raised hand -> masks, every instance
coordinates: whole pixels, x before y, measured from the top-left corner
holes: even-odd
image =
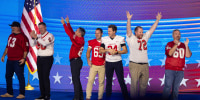
[[[33,29],[31,33],[30,31],[30,36],[35,39],[37,38],[37,36],[34,30]]]
[[[174,42],[177,46],[179,42],[179,41],[175,39]]]
[[[162,17],[161,11],[160,13],[159,11],[156,17],[157,20],[160,20]]]
[[[62,16],[61,19],[61,23],[64,24],[65,24],[65,22]]]
[[[69,22],[69,18],[68,15],[65,19],[68,24]]]
[[[129,11],[126,11],[127,19],[131,19],[133,15],[133,14],[130,15]]]
[[[187,47],[189,43],[189,39],[187,37],[186,40],[184,43]]]

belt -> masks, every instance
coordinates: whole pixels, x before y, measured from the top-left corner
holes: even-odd
[[[70,59],[70,62],[72,62],[72,61],[77,59],[81,59],[81,57],[76,57],[78,58],[74,58]]]
[[[45,58],[52,57],[54,56],[36,56],[39,58]]]
[[[142,65],[145,64],[149,64],[147,63],[138,63],[131,61],[130,62]]]

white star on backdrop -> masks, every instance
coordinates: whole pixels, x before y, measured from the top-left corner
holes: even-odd
[[[59,76],[58,71],[56,75],[57,76],[53,76],[55,80],[54,83],[54,84],[58,82],[60,84],[61,84],[60,79],[64,76]]]
[[[187,69],[187,64],[186,63],[190,60],[185,60],[185,66]]]
[[[72,84],[72,77],[70,76],[67,77],[70,79],[70,84]]]
[[[38,76],[38,72],[34,72],[36,73],[32,74],[33,76],[32,81],[35,79],[39,80]]]
[[[159,78],[159,79],[161,82],[161,86],[165,85],[164,84],[165,79],[165,75],[164,74],[163,78]]]
[[[149,78],[148,83],[149,87],[150,85],[150,81],[154,78]]]
[[[166,57],[165,55],[163,59],[158,59],[162,62],[161,66],[162,68],[165,64]]]
[[[200,85],[200,79],[194,79],[198,82],[197,87],[199,87]]]
[[[129,56],[127,56],[127,58],[122,59],[125,61],[125,65],[126,67],[129,63]]]
[[[93,84],[96,85],[96,84],[95,80],[99,78],[97,77],[96,76]],[[86,77],[87,79],[89,78],[87,77]]]
[[[151,66],[150,63],[152,60],[153,59],[148,59],[149,68]]]
[[[129,73],[125,79],[124,77],[125,83],[126,84],[131,84],[131,79],[129,75]]]
[[[197,69],[198,68],[200,67],[200,60],[196,60],[198,63]]]
[[[184,79],[182,80],[180,86],[183,85],[186,87],[187,87],[186,83],[189,79],[182,78]]]
[[[54,56],[55,60],[55,64],[58,62],[60,64],[62,63],[60,61],[62,57],[59,56],[57,52],[57,54],[55,58]]]

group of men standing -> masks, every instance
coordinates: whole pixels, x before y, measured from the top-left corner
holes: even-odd
[[[131,75],[130,98],[128,94],[127,87],[124,81],[124,74],[121,54],[125,54],[128,52],[126,45],[125,38],[116,34],[117,32],[117,27],[114,25],[108,25],[108,36],[102,37],[104,31],[100,28],[95,29],[95,35],[96,39],[90,40],[88,42],[88,47],[86,56],[87,58],[87,62],[90,67],[89,76],[86,91],[86,100],[90,100],[92,95],[92,91],[93,83],[97,74],[98,74],[99,84],[98,100],[102,100],[104,91],[104,81],[106,75],[106,96],[110,97],[112,93],[112,86],[113,74],[115,70],[120,85],[123,96],[125,100],[134,99],[144,98],[149,78],[149,71],[147,49],[147,43],[149,39],[155,30],[162,16],[160,12],[157,14],[155,23],[151,27],[144,35],[142,26],[137,26],[134,31],[134,35],[131,29],[131,20],[132,16],[128,11],[126,12],[127,18],[127,27],[126,40],[129,47],[130,54],[129,59],[129,70]],[[178,91],[180,83],[184,76],[183,72],[185,63],[185,57],[190,57],[192,53],[191,52],[188,47],[189,39],[187,39],[185,43],[180,43],[180,30],[174,30],[172,35],[175,40],[170,42],[166,45],[165,55],[167,56],[165,68],[165,84],[163,94],[163,99],[168,99],[172,87],[172,96],[173,100],[178,99]],[[40,100],[44,99],[49,100],[50,98],[50,89],[49,76],[51,67],[53,63],[53,56],[54,36],[50,33],[46,31],[46,24],[42,22],[39,25],[40,35],[36,35],[34,30],[30,34],[33,39],[30,46],[36,45],[38,52],[37,63],[38,69],[39,81],[41,96],[35,100]],[[81,56],[85,42],[84,40],[85,30],[84,28],[80,27],[74,32],[71,26],[69,21],[69,17],[67,16],[64,21],[62,17],[61,22],[64,28],[72,43],[69,56],[72,76],[72,80],[74,87],[74,100],[84,100],[82,87],[80,79],[80,72],[82,68],[83,62]],[[17,58],[12,55],[13,43],[17,40],[12,37],[16,37],[18,32],[12,32],[12,33],[8,41],[8,43],[4,53],[1,59],[3,62],[6,53],[8,56],[6,71],[7,93],[0,97],[13,97],[12,88],[12,76],[15,71],[19,80],[22,79],[20,83],[20,97],[25,99],[24,92],[24,78],[23,74],[18,76],[18,67],[11,71],[9,67],[22,66],[25,66],[20,64],[24,64],[27,55],[28,47],[28,43],[17,45],[16,46],[22,45],[23,51],[18,59],[13,58]],[[20,28],[20,25],[14,25],[14,22],[11,26],[12,29],[16,27]],[[93,53],[90,60],[90,55],[91,51]],[[13,64],[15,60],[18,64]],[[66,19],[67,24],[64,24]],[[27,41],[27,38],[22,41]],[[24,69],[21,69],[22,72]]]

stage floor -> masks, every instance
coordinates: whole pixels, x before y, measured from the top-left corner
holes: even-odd
[[[72,100],[73,98],[74,93],[72,92],[70,92],[65,90],[59,91],[51,90],[51,100]],[[180,93],[179,96],[179,100],[200,100],[200,93]],[[31,90],[33,91],[26,91],[26,95],[25,93],[26,98],[22,100],[33,100],[38,97],[40,96],[40,91],[36,90]],[[123,97],[121,93],[117,92],[113,92],[110,98],[107,98],[105,94],[104,92],[103,100],[123,100]],[[161,95],[163,94],[159,93],[153,93],[148,92],[146,96],[146,99],[144,100],[161,100]],[[20,93],[19,92],[15,87],[14,92],[14,97],[12,98],[1,98],[0,96],[0,100],[16,100],[16,96]],[[91,100],[97,100],[98,96],[98,93],[93,91]],[[0,90],[0,94],[4,94],[6,92],[6,88],[2,88],[1,86]],[[86,95],[85,91],[84,94],[84,98],[85,100]]]

